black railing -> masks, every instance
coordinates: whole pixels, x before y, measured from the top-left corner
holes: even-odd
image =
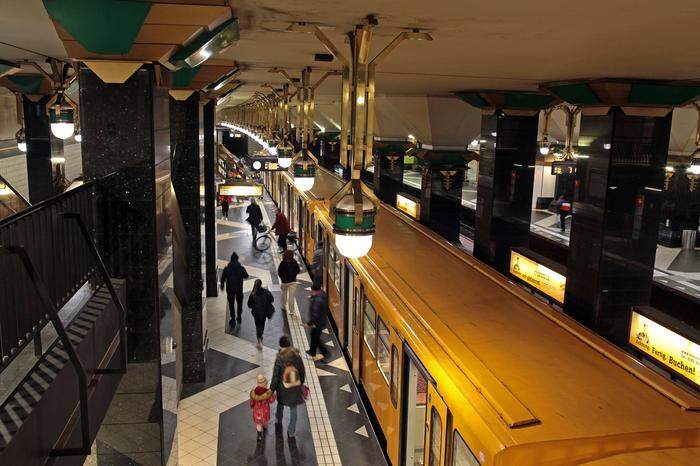
[[[76,292],[98,270],[91,248],[86,242],[77,224],[61,217],[62,213],[70,212],[79,214],[89,231],[94,231],[94,199],[96,195],[95,183],[90,183],[38,204],[0,221],[0,245],[23,248],[36,271],[45,284],[48,297],[56,309],[61,309]],[[0,373],[41,330],[49,321],[48,311],[37,294],[35,285],[17,255],[0,255],[0,268],[3,278],[0,283]]]

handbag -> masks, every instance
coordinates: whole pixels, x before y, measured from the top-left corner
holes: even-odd
[[[308,386],[304,384],[301,388],[302,390],[302,396],[303,400],[307,400],[309,396],[310,390]]]

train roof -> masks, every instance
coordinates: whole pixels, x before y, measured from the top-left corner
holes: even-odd
[[[459,369],[446,373],[458,385],[466,386],[471,382],[488,403],[476,410],[482,418],[494,418],[494,412],[509,433],[501,439],[507,446],[541,442],[565,442],[576,439],[573,449],[597,444],[595,440],[620,436],[621,444],[646,436],[661,449],[661,439],[668,437],[676,447],[700,446],[700,400],[658,374],[562,313],[543,303],[482,263],[455,248],[421,225],[388,207],[381,206],[373,246],[366,259],[389,281],[394,283],[393,290],[435,341],[440,351],[446,351]],[[596,462],[602,465],[635,464],[633,460],[645,458],[640,464],[688,464],[683,459],[696,458],[697,448],[629,453]],[[318,178],[334,176],[324,172]]]

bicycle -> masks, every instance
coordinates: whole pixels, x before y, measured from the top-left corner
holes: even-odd
[[[262,227],[265,229],[261,229],[255,241],[254,245],[255,249],[261,252],[265,251],[269,249],[275,239],[273,238],[271,230],[266,227]],[[287,235],[287,247],[289,250],[296,251],[298,248],[298,238],[296,232],[292,231]]]

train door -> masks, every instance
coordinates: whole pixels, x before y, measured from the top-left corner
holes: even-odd
[[[357,311],[356,313],[359,291],[359,282],[357,274],[352,266],[346,262],[345,273],[346,277],[345,284],[345,298],[344,302],[345,320],[345,338],[341,341],[352,362],[355,358],[355,354],[353,350],[353,342],[356,331],[355,326]]]
[[[447,406],[437,392],[426,370],[408,346],[404,344],[404,374],[403,380],[402,426],[401,465],[406,466],[445,466]]]

